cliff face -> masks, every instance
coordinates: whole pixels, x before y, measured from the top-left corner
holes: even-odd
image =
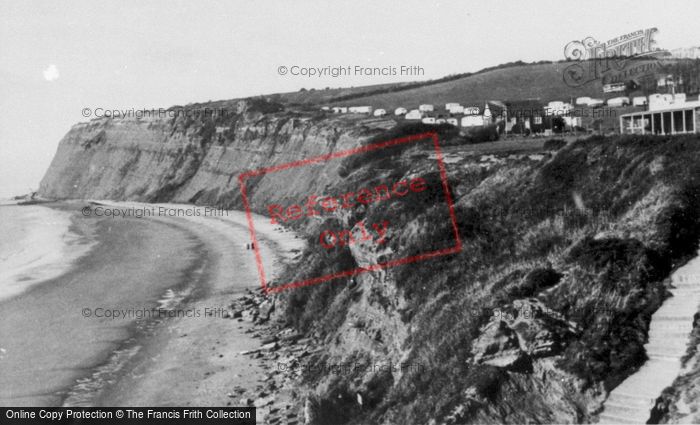
[[[264,114],[251,110],[212,118],[196,119],[180,116],[173,118],[133,118],[121,120],[99,119],[75,125],[61,141],[56,155],[40,185],[40,193],[43,197],[64,199],[68,198],[187,202],[234,207],[241,206],[237,175],[246,171],[311,157],[357,146],[372,130],[350,118],[322,119],[290,113]],[[250,183],[256,188],[250,191],[253,207],[262,207],[263,200],[296,197],[321,189],[335,179],[337,163],[330,162],[313,167],[301,167],[281,173],[268,174]]]

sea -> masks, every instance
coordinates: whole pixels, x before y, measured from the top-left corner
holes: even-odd
[[[103,389],[119,380],[130,362],[167,318],[134,315],[116,318],[98,312],[123,311],[143,312],[174,310],[190,299],[192,291],[202,283],[206,261],[201,243],[189,231],[174,225],[133,217],[108,218],[85,216],[80,211],[85,204],[78,201],[47,205],[19,205],[8,202],[0,204],[0,406],[90,406],[96,403]]]
[[[0,301],[18,295],[37,284],[61,275],[79,258],[88,253],[95,242],[89,235],[80,235],[71,227],[71,213],[38,205],[18,205],[5,200],[4,204],[0,203]]]

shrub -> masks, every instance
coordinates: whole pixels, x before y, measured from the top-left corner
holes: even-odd
[[[480,143],[497,141],[499,139],[499,135],[498,126],[494,124],[494,125],[483,126],[468,130],[467,134],[465,138],[468,144],[475,144]]]
[[[508,295],[512,298],[525,298],[534,296],[542,290],[553,286],[557,284],[561,278],[561,275],[551,268],[536,268],[528,273],[520,283],[508,290]]]
[[[248,110],[252,112],[259,112],[265,114],[278,112],[284,110],[284,106],[280,103],[269,100],[264,97],[254,97],[248,99],[249,105]]]
[[[568,144],[563,140],[561,139],[550,139],[546,141],[545,140],[543,147],[543,148],[547,150],[551,150],[555,151],[560,149]]]
[[[352,155],[343,160],[338,172],[340,176],[344,178],[361,167],[371,167],[379,161],[392,161],[399,157],[404,151],[416,147],[416,143],[409,142],[358,154]],[[453,126],[448,124],[434,125],[429,125],[418,122],[405,122],[375,136],[368,141],[367,145],[401,138],[414,135],[432,132],[437,133],[440,139],[459,137],[459,131]],[[424,145],[431,142],[417,142]]]

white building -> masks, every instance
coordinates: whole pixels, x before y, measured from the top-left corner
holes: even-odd
[[[689,133],[700,133],[700,99],[691,102],[678,100],[673,103],[664,103],[664,96],[657,94],[649,96],[649,110],[620,115],[620,131],[624,134],[656,134],[667,135]]]
[[[459,114],[464,112],[464,107],[458,104],[456,104],[449,108],[447,108],[448,111],[453,114]]]
[[[593,98],[589,101],[588,106],[592,108],[596,108],[604,105],[605,103],[605,101],[601,99],[595,98]]]
[[[565,115],[569,113],[573,108],[572,104],[561,101],[552,101],[548,103],[545,109],[546,115]]]
[[[630,100],[629,98],[625,96],[620,96],[622,97],[618,97],[612,98],[607,100],[606,104],[610,107],[620,107],[630,105]]]
[[[444,124],[446,123],[446,119],[442,118],[437,118],[435,121],[436,124]]]
[[[330,109],[331,108],[327,106],[323,106],[322,108],[321,106],[321,110],[325,111],[329,111]]]
[[[475,106],[471,107],[465,107],[463,111],[463,114],[466,115],[479,115],[480,113],[480,108]]]
[[[370,106],[351,106],[353,107],[349,107],[349,112],[352,113],[366,113],[368,114],[372,112],[372,107]]]
[[[484,124],[484,116],[482,115],[466,115],[462,117],[461,122],[461,126],[464,127],[470,127],[483,126]]]
[[[418,109],[419,111],[424,112],[433,112],[434,110],[434,106],[431,104],[421,104]]]
[[[422,119],[422,123],[427,124],[434,124],[436,123],[436,119],[433,117],[426,117]]]
[[[646,96],[637,96],[632,99],[632,102],[633,106],[644,106],[648,104],[648,101]]]
[[[394,114],[397,116],[404,115],[408,112],[406,108],[400,107],[399,107],[395,109]]]
[[[405,115],[405,119],[410,120],[418,120],[422,119],[423,115],[419,110],[415,109],[413,110],[412,110]]]
[[[591,97],[585,96],[584,97],[580,97],[576,99],[575,104],[578,105],[589,105],[590,101],[592,100]]]
[[[384,109],[377,109],[373,111],[373,116],[378,117],[386,115],[386,110]]]
[[[661,94],[657,93],[649,96],[648,104],[649,106],[649,110],[655,110],[671,108],[677,105],[681,105],[686,103],[686,93],[670,94]]]
[[[505,106],[503,103],[495,101],[490,101],[485,103],[482,113],[478,114],[479,108],[465,108],[465,114],[461,120],[461,127],[467,127],[486,126],[498,122],[503,121],[505,116],[504,111]],[[470,110],[471,114],[466,114],[467,110]],[[494,111],[490,110],[493,106]]]
[[[447,118],[446,121],[447,123],[452,125],[454,126],[458,126],[459,124],[459,120],[456,118]]]
[[[491,122],[492,114],[488,103],[486,103],[483,112],[483,117],[485,124],[489,124]]]
[[[582,118],[578,116],[564,116],[563,118],[566,126],[570,127],[571,128],[578,127],[582,127]]]
[[[546,108],[554,110],[560,110],[564,108],[564,103],[566,102],[560,101],[550,101],[547,105],[547,107]]]
[[[337,107],[332,107],[333,114],[334,113],[346,113],[348,112],[348,108],[346,107],[341,107],[335,106]]]

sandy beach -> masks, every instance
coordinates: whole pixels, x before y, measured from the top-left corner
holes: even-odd
[[[93,250],[82,258],[64,275],[36,286],[22,294],[3,302],[0,312],[0,329],[6,354],[0,364],[0,405],[87,405],[102,406],[125,405],[180,405],[209,406],[240,405],[240,399],[231,397],[233,387],[255,388],[264,376],[260,364],[239,353],[260,347],[260,341],[247,332],[253,324],[226,319],[222,315],[234,298],[260,286],[253,251],[245,249],[249,236],[245,214],[233,211],[214,217],[79,217],[85,202],[64,204],[53,207],[75,212],[74,222],[78,226],[93,226],[97,243]],[[275,274],[284,258],[292,257],[302,242],[291,234],[268,224],[260,217],[256,217],[256,227],[268,276]],[[96,317],[99,308],[103,317],[106,310],[134,311],[158,308],[173,315],[155,318],[123,317],[118,318]],[[132,207],[143,204],[104,202],[105,207]],[[177,207],[193,211],[201,207],[181,205]],[[84,317],[83,308],[91,309],[92,317]]]
[[[231,210],[226,216],[210,217],[153,218],[154,221],[172,221],[193,231],[209,252],[205,282],[200,296],[187,307],[198,311],[212,311],[214,316],[176,319],[160,330],[129,366],[129,370],[116,385],[106,390],[95,404],[102,405],[169,405],[216,406],[241,404],[230,397],[233,387],[253,388],[259,384],[264,372],[257,363],[239,353],[260,347],[260,342],[244,331],[250,329],[249,323],[226,320],[217,314],[247,289],[258,290],[259,282],[253,251],[245,248],[249,236],[245,214]],[[265,225],[262,217],[256,217],[267,269],[278,272],[281,259],[289,255],[281,247],[293,249],[298,242],[288,233],[282,233],[275,227]],[[181,209],[192,210],[193,206],[179,205]],[[132,206],[138,204],[118,204]]]

